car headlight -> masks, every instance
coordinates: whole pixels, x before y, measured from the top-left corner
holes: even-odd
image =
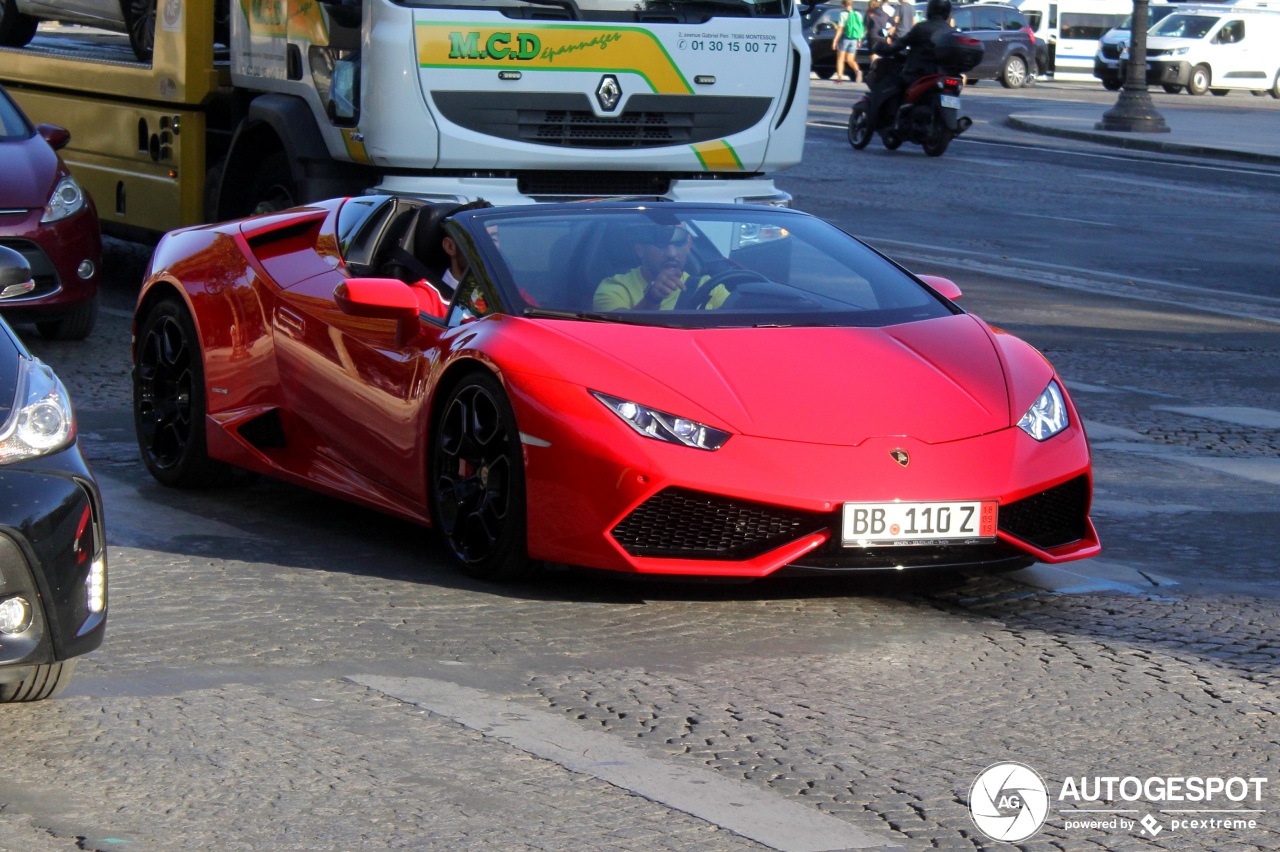
[[[65,388],[51,369],[41,361],[19,358],[19,374],[16,394],[11,412],[0,431],[0,464],[7,464],[41,456],[57,451],[71,444],[75,435],[75,424],[69,397]]]
[[[689,419],[683,418],[626,400],[591,390],[593,395],[625,422],[641,435],[670,443],[711,451],[718,449],[732,436],[728,433]]]
[[[1019,428],[1038,441],[1043,441],[1063,431],[1070,423],[1063,394],[1055,381],[1051,381],[1045,390],[1023,416],[1018,423]]]
[[[77,182],[70,176],[66,176],[59,181],[46,206],[41,222],[46,223],[54,222],[68,217],[82,209],[85,204],[85,197],[83,191]]]
[[[1187,54],[1189,50],[1189,46],[1182,46],[1169,49],[1166,53],[1168,55],[1173,55],[1178,56]]]

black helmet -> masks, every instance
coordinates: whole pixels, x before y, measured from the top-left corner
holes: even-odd
[[[935,19],[950,20],[952,9],[952,3],[948,0],[928,0],[926,11],[926,18],[931,20]]]

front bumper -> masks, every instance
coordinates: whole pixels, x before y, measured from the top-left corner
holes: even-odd
[[[15,465],[0,466],[0,490],[11,497],[0,504],[0,601],[20,595],[32,605],[33,617],[29,628],[15,636],[0,635],[0,682],[22,677],[26,667],[57,662],[88,653],[102,644],[107,613],[105,603],[106,548],[101,499],[96,483],[76,445],[61,452]],[[90,570],[96,561],[100,564],[103,604],[96,612],[90,605]]]
[[[21,213],[0,213],[0,244],[16,250],[26,258],[31,267],[36,289],[24,297],[6,299],[2,306],[6,316],[37,320],[42,316],[61,313],[96,297],[101,276],[102,254],[101,237],[96,212],[90,201],[82,210],[58,222],[40,223],[43,209],[34,209]],[[84,278],[79,271],[85,260],[92,264],[92,272]]]
[[[600,414],[574,404],[572,389],[521,377],[541,385],[528,396],[513,382],[513,400],[525,443],[530,557],[547,561],[637,573],[761,577],[780,571],[849,571],[912,568],[969,568],[999,570],[1085,558],[1101,551],[1089,514],[1092,490],[1090,455],[1084,434],[1077,424],[1042,444],[1013,427],[970,439],[934,445],[899,437],[870,439],[857,446],[830,446],[735,435],[719,450],[707,453],[639,437],[600,406]],[[871,548],[843,547],[840,541],[840,517],[844,501],[929,501],[982,499],[1000,502],[998,538],[980,544]],[[902,448],[911,455],[907,468],[895,463],[891,452]]]

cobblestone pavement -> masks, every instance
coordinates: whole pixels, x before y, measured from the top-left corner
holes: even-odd
[[[149,480],[133,447],[128,405],[128,319],[108,313],[88,345],[30,343],[66,380],[81,413],[82,440],[107,491],[112,608],[105,647],[82,660],[70,690],[54,702],[1,708],[0,850],[58,850],[312,849],[743,850],[765,847],[706,821],[516,749],[348,679],[365,674],[450,680],[510,702],[512,714],[550,713],[639,746],[655,760],[711,770],[821,811],[911,850],[1002,848],[976,832],[968,811],[969,786],[986,765],[1012,759],[1038,769],[1052,793],[1047,823],[1022,850],[1267,850],[1280,848],[1276,795],[1280,698],[1275,485],[1183,463],[1177,453],[1273,460],[1275,436],[1170,411],[1201,403],[1280,410],[1273,331],[1182,317],[1184,334],[1159,329],[1081,336],[1070,318],[1100,313],[1097,300],[1065,301],[1051,326],[999,281],[962,281],[970,308],[1041,345],[1065,373],[1090,426],[1110,436],[1127,429],[1166,453],[1153,457],[1127,448],[1140,440],[1100,441],[1096,515],[1109,559],[1178,580],[1179,584],[1080,594],[1051,594],[1002,578],[911,577],[721,585],[637,583],[585,572],[558,571],[528,585],[504,588],[472,583],[450,572],[431,532],[266,480],[241,489],[199,493],[168,491]],[[1270,779],[1256,808],[1257,826],[1239,830],[1174,829],[1169,810],[1198,804],[1104,802],[1159,819],[1160,831],[1066,828],[1077,805],[1055,795],[1067,777],[1240,776]]]

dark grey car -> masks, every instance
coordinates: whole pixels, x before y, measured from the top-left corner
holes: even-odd
[[[999,80],[1006,88],[1018,88],[1029,84],[1033,79],[1035,43],[1025,16],[1016,8],[995,4],[980,3],[954,7],[952,19],[954,26],[963,33],[981,41],[984,47],[984,54],[981,63],[966,74],[968,82],[985,79]]]

